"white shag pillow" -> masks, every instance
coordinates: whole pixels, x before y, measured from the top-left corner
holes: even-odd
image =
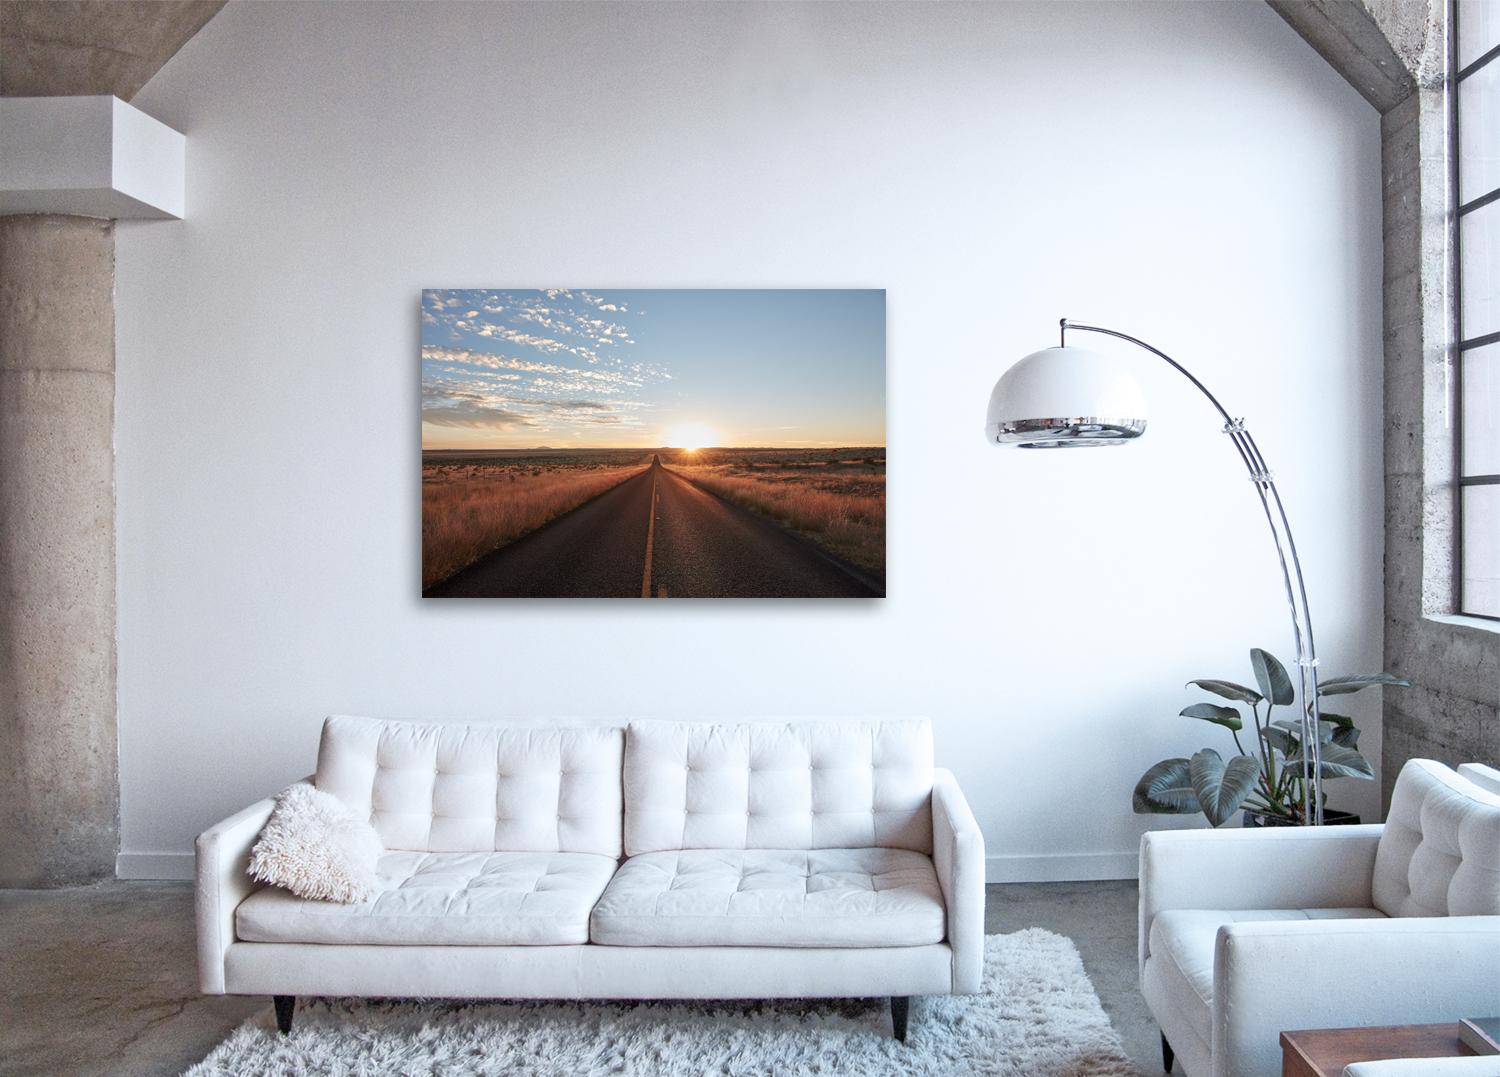
[[[304,781],[291,785],[277,796],[275,809],[252,850],[248,873],[257,880],[285,888],[303,899],[355,903],[370,899],[379,889],[376,865],[385,848],[372,826],[339,799]]]

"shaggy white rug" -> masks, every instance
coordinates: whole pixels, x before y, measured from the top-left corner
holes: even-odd
[[[764,1074],[951,1075],[980,1074],[1034,1077],[1137,1077],[1085,973],[1071,940],[1036,928],[1012,934],[987,936],[984,988],[979,996],[913,998],[906,1045],[892,1039],[887,1000],[708,1003],[639,1003],[299,1001],[292,1034],[281,1038],[269,1015],[240,1027],[188,1076],[261,1075],[569,1075],[580,1074],[741,1075]]]

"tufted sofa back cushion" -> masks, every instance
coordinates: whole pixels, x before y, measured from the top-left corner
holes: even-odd
[[[679,849],[804,849],[889,847],[932,852],[930,797],[933,780],[933,747],[928,721],[914,720],[755,722],[734,725],[640,721],[627,726],[625,756],[625,850],[627,855]]]
[[[1432,916],[1500,915],[1500,797],[1489,793],[1435,761],[1415,759],[1404,764],[1393,791],[1390,808],[1377,851],[1373,883],[1373,904],[1388,916]]]
[[[388,849],[436,852],[510,851],[595,853],[619,857],[621,849],[621,785],[623,730],[617,727],[572,728],[505,724],[422,724],[335,715],[324,722],[315,783],[368,817]]]

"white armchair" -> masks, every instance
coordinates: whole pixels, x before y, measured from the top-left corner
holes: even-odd
[[[1500,797],[1433,761],[1408,761],[1396,783],[1387,824],[1350,827],[1154,832],[1143,837],[1140,863],[1139,966],[1143,994],[1163,1033],[1164,1062],[1170,1071],[1174,1055],[1188,1077],[1276,1077],[1281,1071],[1279,1032],[1291,1029],[1453,1021],[1500,1004]]]

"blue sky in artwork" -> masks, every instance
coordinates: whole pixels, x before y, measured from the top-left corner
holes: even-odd
[[[821,447],[885,445],[885,292],[878,290],[461,290],[425,290],[422,300],[421,346],[423,447],[430,448],[733,446]]]

